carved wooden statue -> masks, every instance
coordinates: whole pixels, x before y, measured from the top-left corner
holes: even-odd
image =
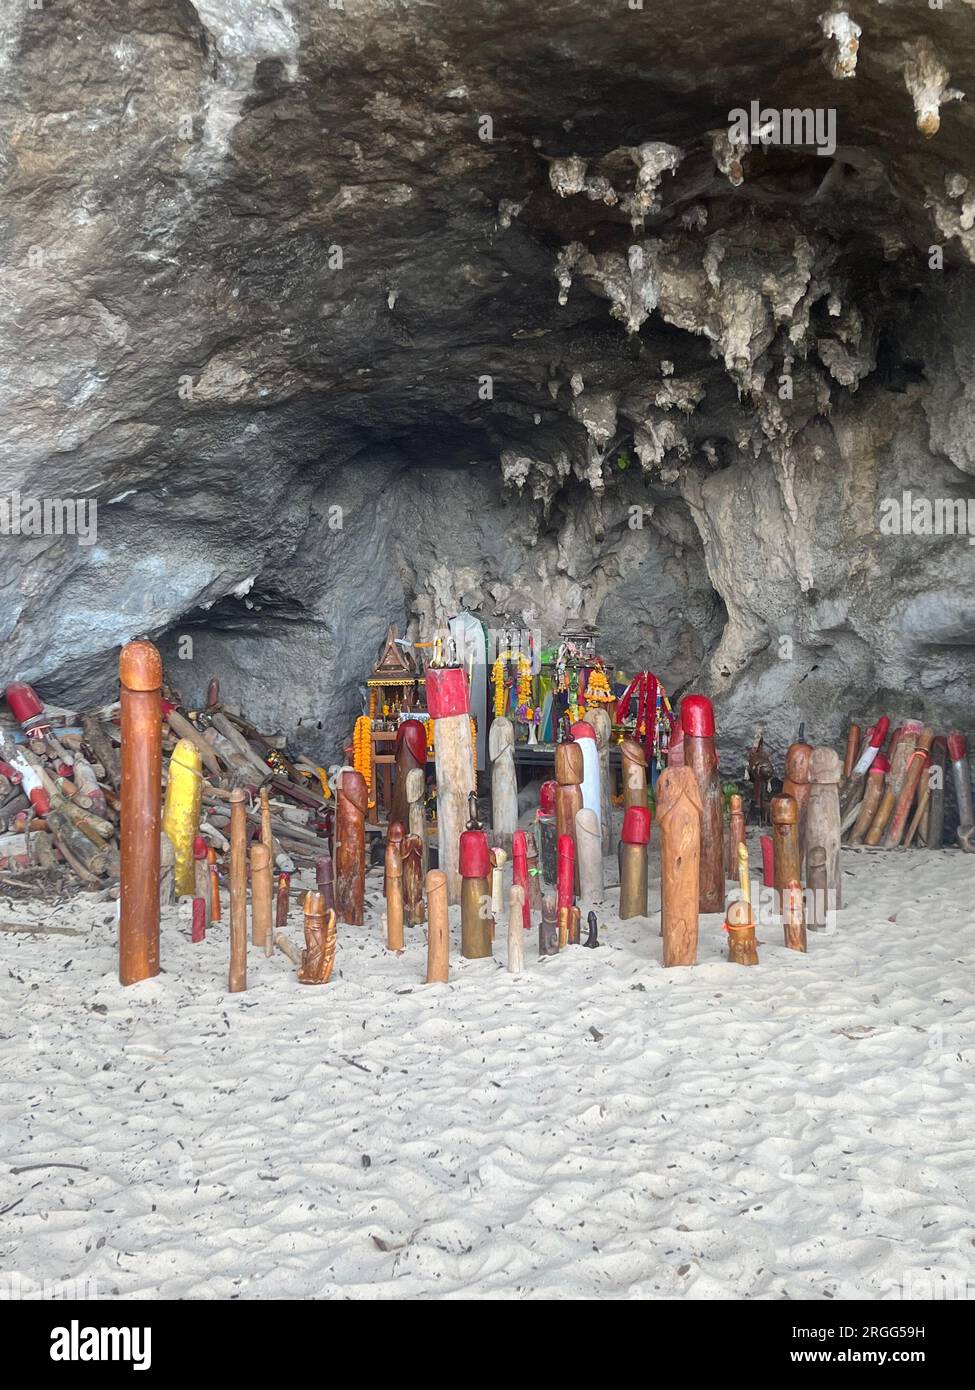
[[[759,732],[756,742],[747,754],[746,769],[746,777],[751,787],[751,809],[759,825],[767,823],[774,773],[771,761],[765,749],[763,736]]]
[[[326,910],[322,896],[318,891],[311,891],[305,894],[304,907],[304,926],[305,944],[297,974],[297,981],[303,984],[326,984],[331,977],[336,953],[336,915],[334,911]]]
[[[429,856],[427,842],[425,813],[424,809],[425,773],[423,769],[416,768],[406,774],[406,792],[408,807],[408,834],[417,840],[421,847],[421,859],[423,876],[427,873]]]
[[[407,826],[409,819],[409,804],[407,778],[410,772],[418,770],[425,775],[427,750],[424,724],[416,719],[406,719],[397,728],[394,747],[396,774],[387,821],[398,821]]]
[[[230,957],[228,983],[228,992],[241,992],[247,989],[247,932],[246,928],[247,858],[246,793],[237,787],[230,794],[230,848],[229,871],[230,927]]]
[[[555,895],[546,895],[543,900],[542,914],[539,926],[539,956],[558,955],[559,945],[558,915]]]
[[[600,770],[598,749],[593,726],[587,719],[573,724],[571,728],[572,737],[582,750],[583,758],[583,773],[582,788],[584,809],[592,810],[598,826],[601,815]]]
[[[731,879],[738,875],[739,865],[739,846],[746,844],[745,818],[741,795],[731,794],[730,801],[728,847],[726,859],[726,878]]]
[[[404,949],[404,906],[401,846],[402,840],[389,839],[385,854],[385,889],[387,932],[387,948],[391,951],[400,951]]]
[[[808,743],[797,742],[790,745],[786,754],[782,792],[793,797],[797,804],[798,818],[798,832],[800,856],[804,858],[806,847],[806,824],[809,789],[809,764],[813,748]]]
[[[411,925],[420,925],[425,919],[425,911],[423,894],[424,874],[422,860],[422,848],[420,840],[412,834],[404,839],[401,848],[402,877],[405,920]]]
[[[531,923],[531,909],[528,878],[529,874],[527,836],[526,832],[520,829],[515,831],[512,840],[512,883],[523,888],[522,908],[523,928],[529,930]]]
[[[809,774],[810,779],[806,826],[807,844],[825,848],[828,889],[828,906],[831,911],[842,907],[840,868],[840,818],[839,787],[841,764],[839,756],[831,747],[815,747],[810,757]]]
[[[558,785],[556,796],[556,823],[559,836],[570,835],[575,846],[575,816],[583,807],[582,783],[583,771],[583,754],[579,744],[570,741],[558,745],[555,752],[555,768]],[[576,888],[578,891],[578,865],[576,871]]]
[[[613,828],[612,789],[610,765],[610,749],[612,726],[609,714],[605,709],[597,708],[587,712],[587,719],[594,732],[599,768],[600,790],[600,822],[602,853],[604,857],[613,853]]]
[[[365,822],[368,800],[368,790],[364,779],[360,773],[346,767],[340,774],[338,786],[335,831],[335,898],[338,917],[347,925],[361,925],[364,919],[365,847]]]
[[[703,811],[697,780],[691,767],[684,766],[664,769],[657,783],[657,818],[661,842],[661,914],[664,966],[689,966],[696,962],[699,913],[701,820]]]
[[[514,757],[514,729],[510,720],[504,717],[496,717],[490,727],[488,739],[488,750],[491,763],[491,793],[492,827],[495,840],[506,852],[510,850],[512,837],[518,825],[518,809],[517,784]]]
[[[697,781],[702,810],[700,856],[700,912],[713,913],[723,911],[725,896],[723,837],[723,800],[714,739],[715,730],[713,708],[709,699],[700,695],[686,695],[681,703],[681,720],[684,731],[684,764],[692,770]]]
[[[631,806],[624,814],[621,836],[620,869],[620,894],[619,915],[621,920],[646,916],[648,909],[648,848],[651,832],[651,818],[649,808],[640,806]]]
[[[446,873],[449,904],[459,904],[461,896],[461,877],[459,869],[459,842],[467,820],[468,798],[475,789],[475,779],[469,707],[469,692],[465,670],[457,667],[429,667],[425,676],[428,710],[434,724],[434,745],[436,766],[439,863],[441,870]]]
[[[494,931],[494,921],[491,911],[491,873],[490,850],[485,832],[481,829],[469,828],[461,834],[459,846],[459,868],[462,881],[461,904],[461,954],[469,960],[491,956]]]

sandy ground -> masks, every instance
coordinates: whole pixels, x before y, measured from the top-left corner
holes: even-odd
[[[400,957],[385,952],[378,910],[379,871],[369,873],[369,924],[340,930],[336,976],[327,988],[299,987],[287,959],[252,954],[248,992],[228,996],[226,926],[193,947],[185,907],[163,919],[161,977],[124,990],[117,984],[113,905],[80,898],[45,918],[79,936],[0,934],[0,1271],[30,1281],[84,1279],[99,1297],[688,1297],[824,1299],[975,1296],[975,1144],[971,1087],[975,862],[956,851],[861,854],[844,851],[846,905],[835,933],[811,936],[808,956],[786,951],[777,926],[762,927],[759,968],[727,965],[720,916],[702,919],[697,968],[662,970],[658,915],[623,923],[601,912],[603,947],[540,960],[532,931],[523,976],[508,974],[503,929],[492,961],[461,962],[454,942],[449,985],[425,986],[425,930],[414,928]],[[45,920],[43,912],[0,900],[3,923]]]

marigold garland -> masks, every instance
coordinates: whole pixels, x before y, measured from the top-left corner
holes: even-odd
[[[354,727],[353,738],[353,764],[355,771],[361,774],[366,782],[367,789],[371,789],[372,759],[372,753],[371,730],[372,722],[368,715],[363,715],[358,718]],[[371,808],[375,806],[375,799],[370,799],[367,804]]]

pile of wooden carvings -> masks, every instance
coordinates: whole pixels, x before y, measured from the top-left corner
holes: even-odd
[[[906,721],[893,732],[884,716],[861,737],[858,725],[850,727],[841,790],[842,834],[851,846],[891,849],[917,844],[936,849],[943,845],[946,765],[950,767],[959,815],[957,839],[962,850],[975,853],[975,816],[973,810],[971,775],[964,736],[956,731],[942,737],[919,721]]]
[[[70,872],[85,888],[116,888],[119,874],[120,738],[118,702],[89,712],[44,704],[31,686],[17,683],[8,686],[0,710],[0,876],[27,887],[36,876]],[[248,838],[253,838],[263,826],[270,828],[279,869],[309,864],[327,850],[332,817],[330,791],[322,771],[302,757],[292,760],[286,756],[284,736],[261,733],[234,709],[220,703],[217,682],[211,682],[205,707],[197,712],[181,707],[178,696],[163,701],[161,798],[179,802],[168,789],[171,778],[184,779],[200,791],[189,798],[194,828],[221,857],[229,850],[230,792],[240,786],[247,795]],[[168,817],[179,817],[179,807],[164,814],[163,869],[164,895],[171,895],[176,849],[166,831]]]

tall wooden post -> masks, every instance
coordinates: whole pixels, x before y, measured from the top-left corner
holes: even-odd
[[[247,868],[246,796],[243,789],[237,788],[230,793],[230,850],[229,873],[230,923],[230,958],[228,982],[228,992],[241,992],[247,989],[247,933],[246,914]]]
[[[791,795],[797,804],[798,820],[798,833],[800,857],[804,857],[806,845],[806,821],[810,779],[809,770],[810,759],[813,749],[808,743],[798,742],[790,745],[786,755],[782,791],[783,795]]]
[[[522,922],[522,910],[525,890],[519,885],[513,884],[511,889],[509,903],[507,945],[507,968],[510,973],[520,973],[524,968],[524,930]]]
[[[365,847],[365,819],[368,801],[368,791],[364,777],[356,771],[347,768],[340,772],[335,822],[335,899],[338,916],[348,925],[362,925],[364,917]]]
[[[210,879],[209,906],[209,919],[212,923],[221,921],[221,908],[219,886],[219,877],[217,867],[217,857],[216,850],[212,847],[207,848],[207,860]]]
[[[801,863],[798,841],[798,808],[794,798],[790,796],[780,795],[772,798],[770,809],[772,825],[772,836],[774,863],[774,885],[779,895],[790,880],[801,881]]]
[[[529,930],[531,923],[531,910],[529,896],[527,834],[521,829],[515,831],[512,840],[512,883],[521,887],[524,891],[522,902],[523,928]]]
[[[401,853],[400,843],[390,838],[387,844],[385,855],[387,938],[387,948],[391,951],[400,951],[404,949],[404,908]]]
[[[661,840],[661,912],[664,966],[689,966],[695,964],[699,920],[701,821],[703,809],[695,773],[688,765],[664,769],[657,782],[657,819]]]
[[[632,806],[648,807],[647,779],[647,757],[643,746],[635,740],[627,738],[620,744],[622,767],[623,801],[624,813]]]
[[[423,775],[427,756],[425,728],[418,719],[406,719],[397,728],[394,746],[396,774],[388,816],[388,822],[398,821],[406,826],[408,824],[410,799],[409,795],[408,778],[411,772],[418,771]]]
[[[268,938],[272,933],[272,918],[273,888],[270,850],[265,843],[255,841],[251,846],[250,856],[251,874],[252,941],[254,945],[266,949]]]
[[[468,798],[475,789],[473,754],[469,709],[469,692],[465,671],[457,667],[441,668],[429,667],[425,676],[428,710],[434,724],[434,744],[437,786],[439,865],[447,877],[448,902],[458,904],[461,898],[461,876],[459,870],[459,843],[466,821]]]
[[[701,695],[686,695],[681,703],[681,720],[684,732],[684,764],[694,772],[702,805],[700,887],[700,912],[709,913],[723,911],[725,896],[723,841],[723,801],[714,740],[715,725],[712,701]]]
[[[604,858],[612,853],[613,843],[612,835],[613,829],[612,794],[610,763],[610,745],[612,733],[612,725],[608,712],[602,708],[597,708],[588,712],[588,721],[594,732],[599,768],[600,790],[600,824],[602,851]]]
[[[449,928],[446,874],[441,870],[429,870],[426,877],[428,951],[426,983],[447,983],[449,976]]]
[[[746,828],[742,797],[734,793],[730,798],[730,806],[728,848],[726,867],[726,878],[733,879],[738,876],[739,864],[739,846],[746,844]]]
[[[851,723],[848,734],[843,767],[843,782],[846,783],[850,778],[857,759],[860,739],[860,728],[858,724]]]
[[[491,764],[491,797],[492,829],[495,840],[505,852],[510,851],[512,838],[518,825],[517,781],[514,760],[514,729],[510,720],[502,716],[493,719],[488,736],[488,751]]]
[[[406,778],[406,792],[408,807],[408,825],[409,835],[417,839],[421,847],[421,864],[424,879],[429,866],[429,854],[426,833],[426,824],[423,800],[425,785],[425,774],[423,768],[416,768],[408,772]]]
[[[574,904],[575,858],[575,844],[568,834],[559,835],[556,907],[557,912]]]
[[[556,793],[556,824],[559,837],[569,834],[576,849],[576,835],[575,816],[583,807],[582,781],[584,768],[582,749],[579,744],[571,741],[557,745],[555,752],[555,769],[558,786]],[[576,852],[576,872],[575,885],[577,892],[579,887],[578,868],[578,856]]]
[[[124,986],[159,974],[159,897],[161,809],[161,709],[162,663],[157,649],[149,641],[133,641],[122,649],[119,664],[121,719],[119,980]]]
[[[840,756],[830,747],[816,747],[811,754],[809,764],[809,784],[806,827],[808,845],[818,845],[825,849],[828,887],[828,906],[831,911],[842,908],[842,892],[840,868],[840,826],[839,781],[841,774]]]
[[[490,881],[490,852],[485,832],[480,829],[468,829],[461,834],[459,845],[459,869],[462,881],[461,895],[462,955],[469,960],[491,956],[494,921],[490,909],[491,900]]]
[[[648,916],[648,848],[651,832],[651,818],[649,808],[636,805],[629,808],[624,814],[621,836],[619,916],[621,920]]]
[[[586,719],[571,725],[572,739],[579,745],[583,756],[583,776],[582,780],[583,808],[592,811],[598,828],[602,812],[601,803],[599,753],[593,724]]]
[[[175,858],[175,889],[177,896],[194,896],[196,891],[193,844],[199,828],[202,787],[202,763],[200,753],[192,742],[181,738],[176,744],[170,757],[162,825],[173,847]]]
[[[923,826],[924,843],[927,849],[941,849],[943,841],[944,809],[944,776],[947,752],[946,739],[940,736],[935,738],[932,748],[930,777],[930,788],[927,816]]]

